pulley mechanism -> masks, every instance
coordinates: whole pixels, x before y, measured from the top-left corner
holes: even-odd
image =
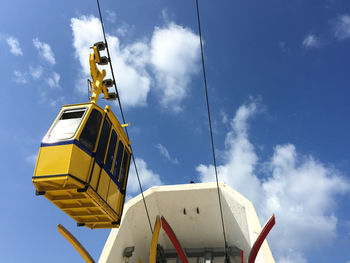
[[[117,94],[114,92],[108,92],[108,88],[113,86],[116,83],[111,79],[104,79],[106,75],[105,69],[99,70],[97,65],[107,65],[110,61],[107,56],[101,56],[100,51],[105,50],[106,46],[104,42],[101,41],[94,44],[92,48],[94,53],[90,53],[89,61],[90,67],[90,72],[92,79],[90,83],[90,87],[92,95],[90,98],[91,102],[96,103],[100,94],[103,93],[105,99],[110,100],[114,100],[117,98]]]

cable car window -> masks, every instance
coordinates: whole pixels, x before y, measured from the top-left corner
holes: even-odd
[[[107,117],[106,117],[103,124],[99,142],[98,147],[96,153],[96,160],[101,164],[103,163],[106,151],[106,147],[107,147],[109,133],[110,129],[110,125],[108,121],[107,122]]]
[[[70,109],[64,110],[60,117],[56,122],[53,128],[49,132],[46,136],[44,140],[46,142],[50,142],[61,141],[73,138],[83,118],[86,108],[82,108],[84,109]]]
[[[124,147],[123,143],[120,140],[119,142],[117,154],[114,170],[114,172],[113,174],[115,179],[118,179],[123,155]]]
[[[111,169],[114,157],[114,155],[117,139],[117,135],[113,129],[112,133],[109,146],[107,155],[106,160],[106,167],[107,171],[110,171]]]
[[[90,115],[80,136],[80,141],[86,148],[92,152],[95,146],[102,118],[102,114],[97,110],[93,109]]]
[[[126,175],[127,175],[130,161],[129,159],[130,155],[126,150],[124,153],[123,164],[121,168],[121,171],[119,181],[120,187],[124,189]]]

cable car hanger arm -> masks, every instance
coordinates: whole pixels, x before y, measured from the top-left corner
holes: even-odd
[[[100,51],[105,49],[106,46],[104,42],[97,42],[91,48],[93,49],[93,53],[90,53],[89,59],[90,69],[90,74],[92,78],[92,96],[90,97],[90,101],[97,104],[98,98],[101,93],[103,93],[105,99],[110,100],[116,100],[117,94],[113,92],[108,92],[108,87],[112,87],[114,82],[110,79],[104,80],[106,73],[105,69],[99,70],[96,64],[103,65],[108,64],[109,60],[106,56],[100,57]]]

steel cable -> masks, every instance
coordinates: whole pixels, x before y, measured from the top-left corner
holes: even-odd
[[[105,33],[103,21],[101,12],[99,0],[97,0],[98,9],[99,13],[102,30],[103,32],[104,40],[106,47],[110,67],[114,85],[115,86],[116,96],[118,100],[119,107],[121,114],[123,122],[123,124],[127,124],[126,123],[121,103],[116,83],[112,64],[107,41]],[[136,174],[144,205],[147,216],[150,229],[153,235],[153,230],[148,210],[145,198],[143,192],[143,190],[136,163],[134,155],[134,152],[131,146],[130,144],[131,154]],[[125,127],[126,135],[130,141],[128,132],[127,127]]]
[[[220,191],[218,177],[216,160],[214,142],[212,129],[211,118],[209,102],[206,75],[204,57],[201,28],[200,22],[200,18],[198,0],[196,0],[197,20],[198,24],[198,28],[200,39],[201,55],[202,65],[203,75],[205,90],[206,102],[207,108],[208,118],[210,133],[212,152],[215,171],[216,180],[218,197],[222,224],[223,233],[225,248],[225,261],[229,260],[227,252],[227,247],[228,249],[225,231],[224,221],[222,208]]]

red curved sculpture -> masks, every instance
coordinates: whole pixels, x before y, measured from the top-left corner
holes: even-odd
[[[275,218],[274,213],[269,220],[265,225],[263,229],[259,235],[252,248],[249,255],[248,263],[254,263],[258,252],[259,251],[262,244],[266,238],[272,228],[275,224]]]
[[[182,263],[188,263],[188,260],[183,249],[182,248],[178,240],[175,235],[174,231],[173,231],[168,223],[162,215],[161,219],[162,227],[168,236],[170,240],[175,248],[180,259]]]

